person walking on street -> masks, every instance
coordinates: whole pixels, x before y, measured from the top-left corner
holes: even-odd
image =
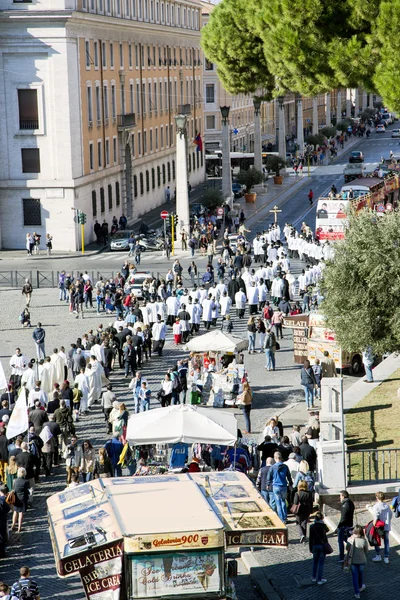
[[[311,368],[309,360],[305,360],[302,367],[301,372],[301,384],[303,388],[305,396],[305,400],[307,408],[307,410],[314,408],[314,390],[317,386],[316,379],[312,368]]]
[[[308,194],[308,197],[310,205],[314,204],[313,203],[314,194],[312,189],[311,188]]]
[[[170,188],[171,187],[167,186],[164,191],[165,203],[169,203],[171,198],[171,195]]]
[[[296,523],[300,536],[300,543],[302,543],[306,540],[307,532],[307,526],[308,520],[313,508],[313,498],[312,494],[308,489],[308,484],[304,480],[299,482],[298,488],[294,496],[293,503],[294,505],[298,505],[299,509],[296,515]]]
[[[37,357],[40,361],[40,359],[44,359],[46,355],[45,352],[45,337],[46,333],[42,326],[41,322],[38,322],[37,326],[33,332],[32,336],[35,342],[36,346]]]
[[[313,556],[312,573],[311,581],[320,585],[327,583],[327,579],[323,578],[323,573],[326,554],[327,534],[328,528],[323,519],[323,514],[320,512],[316,512],[314,523],[310,526],[309,549]]]
[[[247,434],[251,432],[251,424],[250,417],[252,401],[252,392],[249,383],[245,382],[243,385],[243,390],[241,394],[238,399],[239,399],[239,405],[242,410],[243,416],[245,420],[245,429],[243,433]]]
[[[329,355],[329,351],[325,350],[324,353],[324,358],[321,363],[322,378],[329,377],[337,377],[336,365],[334,359]]]
[[[266,458],[266,464],[260,468],[258,474],[256,482],[256,486],[259,491],[264,499],[274,512],[276,512],[276,505],[274,495],[267,484],[267,479],[268,473],[270,469],[274,463],[274,459],[271,457]]]
[[[271,370],[275,371],[275,354],[277,347],[276,337],[274,332],[273,332],[270,327],[267,330],[264,345],[265,354],[266,358],[266,363],[265,368],[269,371]]]
[[[47,234],[46,237],[46,241],[47,255],[50,256],[52,251],[52,243],[53,237],[49,234]]]
[[[33,289],[31,284],[28,278],[26,278],[24,284],[22,288],[22,295],[26,295],[25,296],[26,307],[29,308]]]
[[[389,564],[389,540],[391,525],[392,512],[390,506],[385,501],[385,494],[382,492],[377,492],[376,497],[377,501],[373,508],[374,521],[373,519],[374,527],[377,523],[377,521],[382,521],[384,524],[384,533],[383,537],[384,545],[384,555],[383,560],[385,564]],[[380,551],[380,546],[375,546],[376,556],[371,560],[375,562],[380,562],[382,559]]]
[[[275,500],[277,513],[282,522],[286,524],[287,516],[286,498],[287,494],[288,486],[292,486],[292,478],[288,467],[282,461],[282,456],[279,452],[275,452],[274,455],[275,464],[270,469],[267,476],[267,485],[271,487]]]
[[[365,370],[366,377],[363,381],[367,382],[368,383],[372,383],[374,382],[372,370],[374,359],[373,351],[371,346],[368,346],[362,354],[362,358]]]
[[[20,579],[14,583],[11,589],[10,595],[19,598],[32,598],[32,600],[40,600],[39,589],[37,584],[35,580],[30,577],[30,570],[27,566],[23,566],[20,570]]]
[[[348,540],[346,546],[347,553],[351,561],[352,580],[355,594],[355,598],[360,599],[360,593],[366,589],[366,585],[364,583],[364,569],[367,562],[367,554],[369,549],[367,540],[364,535],[364,530],[360,525],[356,525],[354,529],[353,534]]]
[[[339,523],[337,527],[339,552],[339,563],[344,563],[344,557],[345,545],[350,534],[350,531],[353,527],[353,522],[355,506],[351,499],[349,498],[349,494],[346,490],[342,490],[339,497],[341,504],[341,515]]]

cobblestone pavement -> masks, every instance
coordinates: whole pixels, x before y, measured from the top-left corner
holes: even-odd
[[[260,565],[264,567],[268,578],[282,600],[332,600],[354,598],[354,593],[352,585],[351,574],[343,572],[341,566],[338,562],[338,554],[337,537],[328,534],[328,539],[335,553],[326,557],[324,573],[327,583],[323,586],[318,586],[311,582],[312,556],[309,551],[308,543],[300,544],[296,526],[292,517],[288,526],[290,543],[288,549],[265,549],[255,552],[255,556]],[[395,600],[399,597],[400,581],[400,546],[396,545],[390,549],[390,564],[378,563],[371,562],[374,551],[369,552],[365,573],[366,590],[362,594],[363,600]],[[371,519],[371,514],[367,511],[357,513],[357,522],[365,526]]]
[[[0,579],[12,583],[17,579],[20,566],[25,563],[31,567],[33,576],[38,582],[43,600],[50,598],[67,598],[73,600],[82,600],[83,594],[79,578],[75,577],[62,580],[56,574],[46,515],[46,498],[65,487],[65,472],[60,466],[49,479],[42,478],[33,495],[33,508],[26,513],[22,534],[13,534],[6,558],[0,561]],[[299,369],[292,361],[292,343],[291,334],[286,332],[277,357],[277,371],[268,373],[264,367],[265,361],[264,354],[246,355],[245,360],[254,394],[251,438],[257,439],[269,417],[298,402],[296,410],[287,412],[282,418],[284,424],[304,423],[307,417],[299,381]],[[68,351],[69,345],[90,328],[95,329],[100,322],[105,326],[114,319],[109,315],[96,316],[95,310],[86,312],[83,321],[69,314],[66,304],[58,300],[58,289],[48,290],[35,290],[31,304],[32,324],[41,321],[46,331],[46,353],[51,354],[54,348],[63,344]],[[9,359],[17,346],[29,357],[34,356],[35,350],[32,338],[32,330],[19,327],[18,318],[24,303],[20,291],[6,290],[1,292],[4,307],[9,307],[0,314],[0,333],[2,341],[1,360],[5,370],[9,374]],[[285,587],[291,576],[288,564],[301,573],[310,567],[304,563],[310,558],[304,548],[295,543],[287,550],[269,550],[257,553],[257,557],[268,565],[274,580],[283,578]],[[156,391],[167,367],[173,365],[176,360],[187,355],[182,349],[173,346],[170,335],[162,358],[154,357],[144,365],[143,371],[149,382],[151,390]],[[104,420],[99,405],[95,405],[94,410],[77,424],[77,432],[80,439],[89,438],[96,448],[106,441]],[[133,409],[132,396],[127,391],[128,384],[119,370],[113,373],[111,377],[118,399],[125,402],[129,410]],[[239,597],[254,600],[257,595],[248,576],[241,574],[238,580]],[[246,337],[247,317],[239,322],[234,316],[234,333]],[[245,424],[239,409],[226,409],[235,412],[241,428]],[[301,264],[297,261],[291,268],[295,274],[299,271]],[[159,405],[153,397],[152,408]],[[271,562],[270,556],[280,559]],[[372,565],[379,569],[381,565]],[[295,596],[300,599],[307,596]]]

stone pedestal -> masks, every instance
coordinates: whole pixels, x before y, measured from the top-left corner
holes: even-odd
[[[321,408],[319,416],[320,422],[320,440],[317,447],[318,459],[319,480],[324,487],[345,488],[347,483],[346,456],[344,441],[343,420],[343,381],[341,377],[335,378],[323,378],[321,382]]]
[[[178,217],[177,222],[177,227],[175,247],[182,250],[181,238],[180,234],[183,228],[189,237],[190,229],[189,204],[187,173],[187,164],[186,143],[185,134],[178,132],[176,136],[176,213]]]

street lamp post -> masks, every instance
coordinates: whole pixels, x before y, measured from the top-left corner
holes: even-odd
[[[303,112],[303,104],[302,97],[298,95],[297,100],[297,142],[300,154],[304,152],[304,135]]]
[[[231,168],[230,151],[229,128],[229,119],[230,106],[220,106],[222,126],[222,192],[224,200],[230,199],[232,195],[232,183]]]
[[[261,104],[261,98],[257,97],[253,97],[254,113],[254,166],[256,170],[262,172],[262,153],[261,130],[261,120],[260,116]]]
[[[181,232],[184,229],[188,237],[190,233],[189,198],[188,190],[187,167],[186,138],[186,131],[187,115],[180,114],[175,116],[176,130],[176,201],[177,227],[176,235],[177,239],[176,246],[178,249],[182,249]]]

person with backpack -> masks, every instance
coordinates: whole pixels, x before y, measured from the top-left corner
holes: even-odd
[[[272,489],[275,501],[277,514],[283,523],[285,523],[287,519],[287,512],[286,499],[288,488],[288,486],[292,487],[292,479],[289,468],[282,461],[282,457],[279,452],[275,452],[274,455],[275,464],[270,469],[267,476],[267,485],[269,490]]]
[[[266,358],[266,363],[265,367],[268,371],[272,370],[275,371],[275,353],[277,349],[277,343],[275,334],[269,326],[266,331],[266,335],[264,345],[265,354]]]
[[[15,582],[11,588],[11,597],[15,596],[21,600],[40,600],[39,588],[35,580],[30,577],[30,570],[28,566],[24,566],[20,568],[20,579],[16,582]]]

